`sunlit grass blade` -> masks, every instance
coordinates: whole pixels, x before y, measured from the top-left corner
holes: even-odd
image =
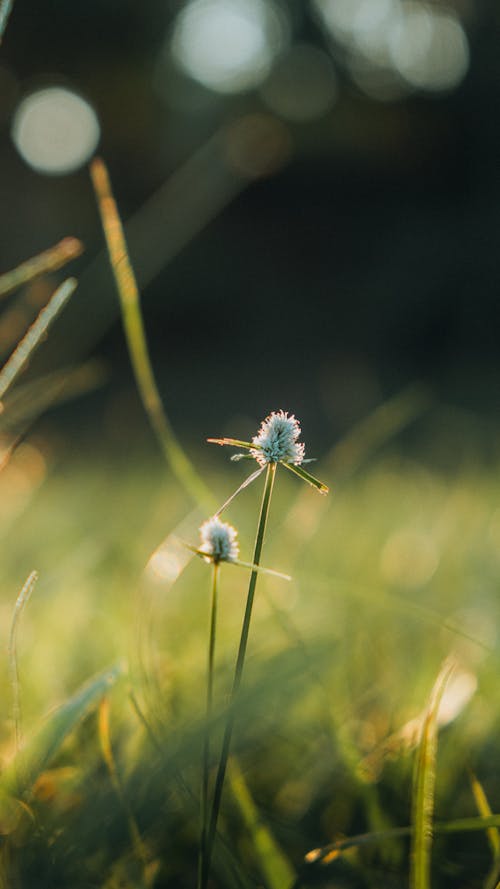
[[[455,663],[449,658],[444,664],[434,684],[423,720],[419,745],[417,750],[412,791],[412,819],[413,829],[410,868],[410,889],[430,889],[430,858],[432,839],[435,783],[436,779],[436,764],[438,724],[437,720],[439,705],[447,683],[455,667]]]
[[[264,574],[282,579],[287,581],[291,581],[292,577],[279,571],[243,561],[235,559],[227,563],[249,569],[255,572]]]
[[[0,275],[0,297],[5,297],[20,287],[43,274],[50,273],[59,269],[82,254],[84,247],[81,241],[73,237],[66,237],[55,246],[22,263],[13,270]]]
[[[213,443],[217,444],[221,446],[231,446],[243,448],[248,449],[260,449],[260,445],[255,445],[251,443],[235,439],[229,438],[208,438],[207,441],[209,443]]]
[[[500,879],[500,832],[498,828],[490,827],[486,831],[493,857],[493,862],[484,884],[484,889],[496,889]],[[483,817],[487,818],[493,814],[485,791],[481,783],[473,772],[469,769],[469,777],[471,784],[472,791],[479,814]]]
[[[113,196],[106,166],[99,157],[92,161],[90,170],[107,244],[111,264],[120,299],[123,323],[131,360],[139,392],[145,409],[163,452],[175,476],[196,502],[212,508],[213,500],[211,492],[185,453],[176,436],[164,409],[151,364],[140,303],[140,294],[128,253],[122,225],[117,206]]]
[[[291,576],[275,570],[267,568],[237,559],[232,559],[230,560],[225,560],[224,564],[237,566],[283,579],[289,581],[293,580]],[[206,560],[210,560],[210,555],[206,552],[186,542],[182,541],[183,545],[194,554]]]
[[[380,831],[369,832],[348,837],[341,837],[328,845],[310,850],[305,856],[306,864],[314,864],[318,862],[326,863],[329,857],[333,853],[367,845],[383,843],[391,839],[411,836],[415,833],[413,826],[403,826]],[[462,833],[471,833],[500,828],[500,814],[493,814],[489,816],[472,817],[447,821],[435,821],[433,825],[433,832],[437,835],[448,835]]]
[[[148,871],[149,857],[141,836],[136,819],[126,797],[122,781],[117,768],[111,742],[109,713],[110,709],[109,697],[105,696],[100,700],[98,712],[98,726],[99,738],[102,754],[113,786],[119,801],[123,808],[126,817],[131,840],[137,859],[142,869],[145,887],[150,884],[150,876]]]
[[[13,0],[0,0],[0,46],[2,41],[2,40],[13,5]]]
[[[217,511],[214,515],[214,517],[219,517],[222,513],[228,506],[240,493],[240,492],[246,488],[258,478],[263,471],[265,467],[262,467],[252,473],[230,496]]]
[[[295,474],[315,488],[322,494],[327,494],[329,491],[329,487],[320,481],[305,470],[301,466],[284,462],[280,464],[291,472]]]
[[[268,889],[290,889],[296,884],[296,874],[289,860],[277,842],[271,830],[265,823],[256,806],[239,765],[235,759],[231,758],[228,764],[228,777],[232,793],[244,822],[256,856],[263,878]]]
[[[63,308],[77,287],[77,280],[70,278],[62,283],[52,296],[48,303],[40,312],[36,320],[22,339],[0,372],[0,399],[2,399],[45,336],[51,324]]]
[[[19,678],[17,654],[17,632],[20,618],[30,598],[38,578],[38,573],[34,570],[28,577],[17,598],[12,618],[9,637],[8,652],[9,674],[13,698],[13,716],[16,756],[18,755],[22,745],[22,721]]]
[[[65,739],[77,726],[80,722],[98,703],[116,681],[123,671],[120,664],[103,672],[80,687],[76,693],[69,698],[47,718],[31,739],[27,741],[20,753],[1,775],[0,786],[3,790],[23,794],[29,791],[38,777],[56,755]]]

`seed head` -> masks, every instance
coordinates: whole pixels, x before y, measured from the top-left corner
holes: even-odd
[[[218,563],[221,561],[233,561],[237,559],[239,554],[239,546],[237,540],[237,531],[231,524],[220,521],[216,516],[208,520],[200,527],[201,541],[200,550],[206,553],[209,560]]]
[[[287,412],[281,410],[277,412],[272,412],[262,423],[258,433],[252,440],[253,444],[258,446],[250,451],[250,452],[260,465],[264,467],[267,463],[278,462],[300,465],[304,458],[305,444],[296,442],[302,432],[299,423],[293,414],[289,416]]]

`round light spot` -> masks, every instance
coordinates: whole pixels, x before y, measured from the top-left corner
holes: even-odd
[[[281,117],[293,121],[311,121],[324,115],[332,108],[337,96],[337,82],[334,68],[328,56],[320,50],[307,44],[297,44],[282,56],[276,63],[271,74],[263,86],[261,91],[266,104]]]
[[[409,2],[402,7],[402,13],[393,24],[389,33],[389,47],[392,60],[399,73],[414,87],[431,91],[446,91],[455,88],[465,78],[469,65],[469,48],[466,34],[462,25],[457,16],[451,11],[440,10],[429,5]]]
[[[14,115],[11,132],[13,142],[26,163],[39,172],[55,175],[75,171],[87,162],[97,147],[100,135],[100,129],[96,114],[88,102],[72,91],[59,87],[49,87],[32,93],[22,100]]]
[[[261,84],[268,74],[275,56],[286,44],[288,35],[285,18],[270,0],[192,0],[178,15],[172,38],[171,50],[175,61],[184,72],[207,87],[217,92],[230,94],[247,91]]]

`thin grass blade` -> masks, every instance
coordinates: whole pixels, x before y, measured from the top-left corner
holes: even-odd
[[[0,399],[3,398],[45,336],[50,326],[63,308],[77,287],[77,280],[70,278],[62,283],[52,296],[48,303],[41,311],[33,324],[18,345],[0,372]]]
[[[214,517],[220,516],[230,503],[239,495],[241,491],[248,487],[251,483],[257,479],[263,471],[265,467],[261,467],[251,474],[236,490],[223,504],[217,511],[214,515]]]
[[[256,806],[239,765],[235,759],[231,758],[228,764],[228,776],[232,793],[244,822],[260,869],[268,889],[289,889],[296,884],[296,874],[289,860],[279,845],[270,829],[263,820]]]
[[[137,385],[144,407],[165,457],[172,471],[186,491],[192,496],[195,502],[212,508],[213,500],[211,492],[185,453],[178,440],[164,409],[151,364],[142,314],[139,290],[129,256],[121,220],[112,192],[108,172],[103,160],[96,157],[91,164],[90,171],[100,213],[111,265],[120,299],[124,330]]]
[[[433,687],[423,719],[420,740],[417,752],[413,782],[412,819],[413,826],[412,849],[410,867],[410,889],[430,889],[430,857],[432,841],[434,800],[436,773],[437,738],[438,726],[437,720],[439,705],[447,683],[455,667],[455,663],[450,659],[444,663]]]
[[[53,247],[22,263],[13,270],[0,275],[0,298],[4,297],[41,275],[55,271],[63,267],[68,263],[83,254],[84,247],[81,241],[73,237],[66,237]]]
[[[217,444],[221,446],[230,446],[239,447],[247,449],[260,449],[262,446],[252,444],[252,443],[230,438],[208,438],[207,441],[209,443],[213,443]]]
[[[117,665],[100,674],[80,687],[77,692],[50,715],[31,739],[26,744],[19,754],[3,773],[0,784],[3,790],[22,795],[28,793],[36,780],[58,752],[65,739],[77,726],[86,715],[94,708],[122,674],[123,670],[122,665]]]
[[[293,464],[282,462],[281,465],[291,472],[295,474],[315,488],[322,494],[327,494],[329,491],[329,487],[310,474],[300,466]]]
[[[15,746],[16,756],[18,755],[22,744],[22,721],[19,677],[17,655],[17,632],[20,619],[25,608],[29,600],[38,579],[38,573],[34,570],[28,577],[17,598],[12,618],[9,637],[8,652],[9,670],[13,699],[13,717],[15,740]]]

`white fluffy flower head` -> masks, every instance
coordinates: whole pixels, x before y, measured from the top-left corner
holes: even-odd
[[[224,561],[233,561],[237,559],[239,554],[239,546],[237,540],[237,531],[231,524],[222,522],[216,516],[208,520],[200,527],[201,541],[200,550],[208,555],[210,561],[217,563]]]
[[[255,446],[250,452],[260,465],[264,467],[267,463],[278,462],[300,465],[304,459],[305,444],[296,442],[302,432],[299,423],[293,414],[289,416],[287,412],[282,411],[272,412],[262,423],[258,433],[251,441]]]

